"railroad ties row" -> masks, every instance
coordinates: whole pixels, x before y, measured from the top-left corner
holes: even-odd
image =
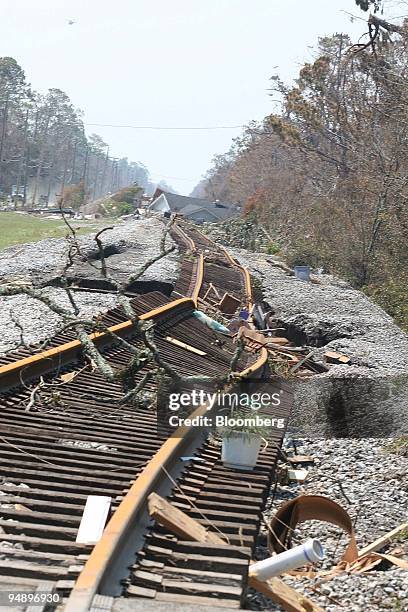
[[[165,441],[158,431],[155,410],[117,405],[122,392],[120,384],[107,382],[98,371],[91,371],[80,357],[62,370],[49,373],[45,381],[54,385],[46,389],[40,406],[30,404],[35,383],[7,391],[1,396],[0,450],[2,483],[0,487],[0,572],[2,576],[15,577],[16,581],[34,585],[43,580],[58,580],[62,589],[71,587],[92,547],[75,542],[87,495],[102,495],[112,497],[114,511],[125,491]],[[182,375],[192,375],[199,371],[213,376],[228,372],[230,360],[235,349],[230,338],[225,338],[222,347],[214,342],[214,333],[192,316],[194,302],[187,300],[155,317],[155,341],[163,358]],[[148,294],[132,301],[135,311],[140,312],[167,305],[168,299],[160,294]],[[126,349],[113,345],[104,351],[105,356],[114,367],[126,366],[131,355]],[[168,341],[168,337],[204,350],[201,357]],[[257,357],[244,355],[240,363],[241,370]],[[141,346],[141,339],[131,335],[127,339],[135,346]],[[64,383],[60,377],[70,372],[77,375]],[[136,375],[136,381],[140,380],[151,366],[147,366]],[[146,392],[156,392],[155,382],[146,386]]]
[[[48,374],[47,380],[59,381],[60,374],[77,373],[73,379],[56,388],[54,398],[48,405],[28,409],[34,384],[8,391],[1,400],[0,453],[3,479],[0,489],[0,573],[28,586],[51,580],[62,593],[68,593],[92,550],[90,545],[76,544],[75,540],[87,495],[107,495],[113,499],[112,512],[116,509],[133,483],[166,440],[158,433],[156,414],[151,410],[117,405],[121,390],[119,384],[106,382],[98,372],[82,369],[85,365],[79,351],[70,364]],[[200,602],[238,607],[245,593],[248,560],[258,532],[261,514],[274,472],[281,435],[276,435],[260,458],[255,471],[244,473],[225,468],[220,461],[220,449],[216,442],[208,440],[194,454],[196,458],[186,465],[175,488],[170,482],[171,501],[213,530],[222,532],[229,541],[222,550],[180,541],[158,525],[152,526],[143,548],[135,545],[131,558],[139,554],[125,584],[127,595],[159,600]],[[144,294],[131,301],[136,314],[158,309],[183,296],[191,297],[156,317],[155,340],[162,357],[182,375],[203,374],[218,376],[228,371],[235,346],[227,335],[220,338],[193,316],[194,308],[218,307],[218,297],[229,291],[245,307],[252,298],[248,274],[230,258],[226,252],[193,228],[175,227],[172,234],[184,255],[179,280],[170,299],[159,293]],[[103,350],[111,365],[118,367],[128,364],[130,353],[114,344]],[[125,322],[126,318],[120,309],[113,309],[103,316],[105,326]],[[5,365],[31,356],[32,350],[23,349],[5,358]],[[258,355],[244,353],[237,367],[241,371],[257,360]],[[68,334],[53,338],[50,347],[57,347],[75,337]],[[152,382],[146,386],[146,392],[156,393],[156,384]],[[139,337],[129,336],[133,345],[142,346]],[[136,376],[136,382],[147,372],[146,368]],[[171,551],[171,559],[164,559],[164,551]],[[287,416],[287,408],[282,407],[282,416]]]

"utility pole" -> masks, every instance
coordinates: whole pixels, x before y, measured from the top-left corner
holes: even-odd
[[[49,109],[47,116],[41,147],[40,152],[40,156],[37,169],[36,176],[32,198],[32,204],[34,207],[36,199],[39,183],[41,177],[41,173],[45,157],[46,141],[48,134],[48,130],[51,117],[51,109]]]
[[[107,149],[104,163],[101,181],[101,186],[99,194],[101,197],[106,194],[105,193],[104,188],[105,186],[106,176],[109,160],[109,147],[107,147]]]
[[[62,180],[60,190],[61,196],[63,199],[64,193],[66,179],[66,176],[68,167],[68,163],[71,149],[71,143],[67,148],[66,154],[65,156],[63,172]]]
[[[84,183],[84,190],[86,187],[88,171],[88,165],[89,151],[89,147],[87,144],[86,148],[86,152],[85,155],[83,172],[82,177],[82,179]]]
[[[27,109],[26,113],[24,129],[23,145],[23,149],[21,155],[18,170],[16,182],[16,192],[14,196],[14,207],[16,210],[18,201],[23,170],[24,160],[27,164],[27,154],[28,132],[28,125],[29,109]]]
[[[75,179],[76,161],[77,144],[77,140],[75,140],[74,145],[73,155],[72,168],[70,180],[70,183],[73,184]]]
[[[100,160],[100,156],[97,152],[96,168],[95,169],[95,177],[93,189],[92,199],[95,200],[96,198],[97,189],[98,185],[98,179]]]
[[[9,99],[9,92],[7,92],[3,113],[2,129],[1,133],[0,144],[0,188],[3,183],[3,155],[6,136],[6,131],[8,111]]]

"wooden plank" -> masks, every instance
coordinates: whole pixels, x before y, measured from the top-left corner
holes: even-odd
[[[76,543],[89,544],[94,544],[100,540],[104,529],[109,511],[112,498],[107,496],[90,495],[86,502],[76,539]]]
[[[187,350],[198,355],[203,356],[207,355],[207,353],[188,344],[174,338],[170,336],[166,336],[164,339],[170,343]]]
[[[184,513],[170,504],[165,500],[155,493],[151,493],[148,497],[148,506],[149,514],[162,525],[185,539],[189,539],[216,544],[220,542],[220,538],[211,532]],[[222,539],[221,544],[226,544]]]
[[[162,584],[163,576],[159,574],[155,574],[150,571],[136,570],[133,574],[134,579],[141,582],[145,585],[146,584],[156,586]]]
[[[8,576],[8,580],[12,576],[35,577],[44,579],[51,578],[58,579],[68,575],[68,567],[54,567],[47,565],[42,565],[35,563],[6,559],[8,560],[0,560],[0,575],[4,576]]]
[[[391,531],[385,534],[370,544],[363,548],[359,550],[358,559],[370,553],[375,552],[379,550],[389,542],[393,539],[397,537],[400,533],[408,529],[408,522],[403,523]]]
[[[219,581],[224,584],[242,582],[242,575],[238,574],[233,574],[220,572],[208,571],[201,569],[184,568],[173,566],[167,566],[169,565],[163,567],[163,576],[168,578],[169,575],[180,574],[183,576],[196,576],[200,577],[201,582],[208,582],[213,581],[218,584]]]
[[[64,553],[52,553],[48,551],[28,550],[3,546],[1,544],[5,541],[2,533],[0,536],[0,555],[12,558],[28,559],[33,559],[37,562],[43,559],[45,562],[54,561],[60,561],[65,562],[65,565],[75,562],[78,557],[74,554],[69,554],[64,551]]]
[[[347,356],[337,352],[332,351],[328,351],[324,353],[324,355],[327,361],[333,363],[339,363],[346,364],[350,362],[350,357]]]
[[[235,597],[239,599],[242,594],[242,588],[240,587],[217,584],[209,584],[201,582],[192,582],[189,580],[180,580],[164,578],[162,582],[162,586],[167,591],[178,591],[176,590],[185,591],[191,591],[191,593],[205,593],[210,594],[215,591],[216,592]]]
[[[148,589],[150,588],[143,587],[136,585],[128,585],[126,589],[127,594],[133,595],[138,597],[149,598],[154,598],[156,595],[157,591],[154,589]]]
[[[163,557],[166,562],[169,558],[176,560],[179,564],[183,563],[189,567],[195,566],[202,568],[208,564],[216,566],[218,565],[226,568],[230,571],[232,570],[239,571],[242,567],[242,570],[246,570],[248,566],[248,559],[240,559],[228,556],[220,556],[190,553],[189,553],[187,557],[185,552],[177,552],[169,549],[165,549],[152,545],[147,547],[147,553],[151,552],[156,557]]]
[[[234,314],[236,310],[240,307],[241,301],[234,296],[228,293],[225,293],[218,305],[220,311],[226,314]]]
[[[187,541],[177,540],[176,545],[176,550],[189,553],[194,552],[202,552],[209,555],[216,555],[222,554],[226,557],[232,556],[237,558],[238,557],[247,561],[250,559],[251,553],[251,547],[227,544],[225,542],[212,545],[207,542]]]
[[[287,455],[287,459],[290,463],[294,464],[313,463],[314,463],[314,457],[309,455],[295,455],[291,457]]]
[[[152,517],[166,527],[172,530],[176,534],[189,540],[206,542],[208,538],[208,532],[202,530],[202,526],[178,509],[176,509],[168,502],[153,492],[149,497],[149,512]],[[255,578],[249,574],[249,585],[262,593],[280,605],[289,612],[323,612],[322,609],[309,599],[301,595],[278,578],[274,578],[266,582],[262,582]],[[217,544],[225,545],[225,543],[217,534],[211,534],[213,544]]]
[[[75,554],[79,552],[85,551],[90,548],[89,545],[76,544],[74,541],[69,539],[65,540],[61,539],[48,539],[44,537],[37,537],[17,534],[3,533],[1,535],[1,541],[5,541],[15,543],[21,543],[33,550],[40,550],[49,551],[57,548]],[[5,527],[12,525],[12,523],[5,523]]]

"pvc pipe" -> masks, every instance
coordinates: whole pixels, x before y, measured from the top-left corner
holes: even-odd
[[[300,545],[274,556],[250,565],[249,574],[261,581],[265,581],[272,577],[277,576],[283,573],[300,567],[308,563],[314,563],[323,560],[325,555],[323,547],[319,540],[311,538],[304,543]]]

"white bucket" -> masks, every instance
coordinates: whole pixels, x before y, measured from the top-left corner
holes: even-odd
[[[260,436],[256,435],[250,435],[238,432],[232,436],[223,439],[222,444],[222,459],[224,466],[232,468],[246,470],[253,469],[257,461],[262,440]]]
[[[304,543],[267,559],[250,565],[249,572],[250,576],[254,576],[261,581],[265,581],[272,577],[277,576],[283,573],[303,566],[308,563],[314,563],[323,560],[325,555],[323,547],[319,540],[311,538]]]

